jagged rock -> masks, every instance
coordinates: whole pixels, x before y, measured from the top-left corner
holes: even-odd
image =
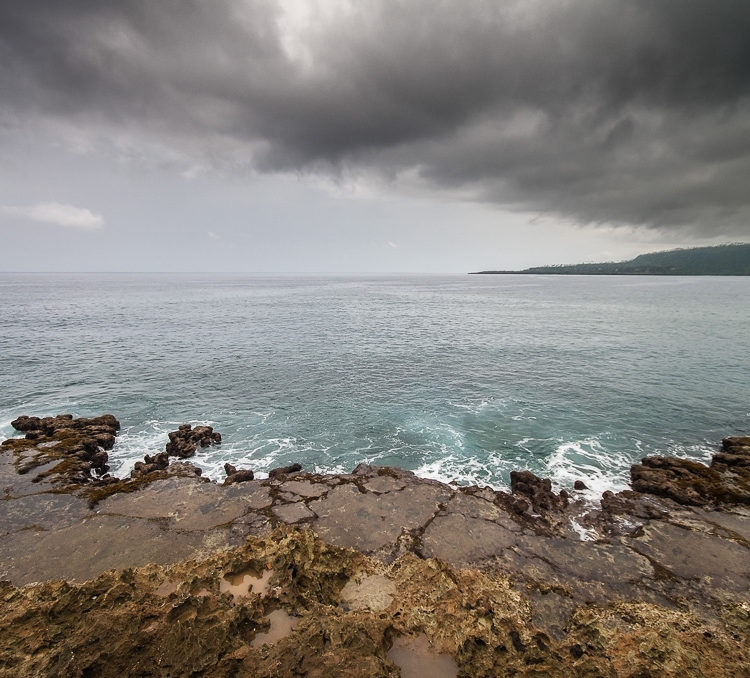
[[[295,463],[290,465],[276,468],[269,471],[269,478],[277,478],[289,474],[301,471],[302,467],[299,463]]]
[[[511,503],[511,507],[516,514],[520,515],[525,514],[529,510],[530,506],[529,502],[521,498],[517,498]]]
[[[746,454],[724,453],[717,453],[712,457],[711,467],[719,467],[720,465],[729,468],[737,468],[742,467],[750,469],[750,453]]]
[[[733,454],[721,453],[714,456],[710,467],[698,462],[670,457],[656,456],[644,458],[641,464],[631,466],[631,485],[635,491],[669,498],[683,505],[701,506],[709,504],[735,503],[750,504],[750,469],[746,464],[746,457],[742,454]],[[723,449],[742,450],[742,445],[731,443]]]
[[[169,457],[166,451],[153,456],[149,455],[144,455],[144,461],[135,463],[134,468],[131,472],[131,478],[139,478],[151,473],[158,471],[162,471],[167,469],[169,465]]]
[[[6,581],[0,582],[0,653],[7,676],[97,675],[106,678],[137,674],[243,676],[363,676],[385,678],[399,675],[399,662],[390,651],[396,638],[425,638],[421,676],[437,675],[426,668],[436,654],[456,659],[447,675],[476,676],[746,676],[750,668],[750,653],[747,640],[750,623],[746,603],[719,606],[705,619],[691,607],[647,601],[620,601],[612,605],[578,604],[561,595],[559,585],[534,592],[530,587],[518,587],[503,571],[479,571],[406,556],[387,567],[353,551],[333,548],[320,540],[312,530],[280,528],[263,539],[252,539],[230,550],[220,550],[198,559],[174,558],[176,564],[110,569],[91,580],[74,583],[55,581],[19,588]],[[222,584],[250,565],[252,574],[269,573],[270,589],[238,599],[222,593]],[[266,644],[256,642],[270,625],[270,609],[294,612],[295,625]],[[544,634],[539,628],[562,613],[560,634]]]
[[[16,463],[19,473],[26,473],[35,468],[57,460],[62,462],[40,478],[52,477],[58,482],[80,484],[94,480],[96,475],[103,475],[108,469],[108,456],[105,450],[113,448],[120,425],[115,416],[108,414],[90,418],[74,418],[70,413],[51,417],[20,416],[12,422],[13,427],[26,434],[24,439],[10,439],[3,442],[1,449],[11,451],[16,455]]]
[[[223,484],[228,485],[254,480],[254,472],[251,470],[240,470],[226,478]]]
[[[168,476],[197,477],[202,476],[202,469],[189,462],[172,462],[164,469]],[[204,479],[208,482],[210,480]]]
[[[152,463],[136,462],[134,468],[131,472],[131,478],[135,479],[144,477],[157,472],[162,472],[169,476],[176,476],[197,477],[202,475],[202,469],[188,462],[173,462],[167,465]]]
[[[139,461],[134,464],[134,467],[130,474],[131,478],[139,478],[145,475],[154,472],[160,469],[154,464],[149,464]]]
[[[737,436],[733,437],[727,437],[722,440],[722,449],[726,452],[734,454],[750,454],[750,436]]]
[[[226,485],[254,480],[254,474],[253,470],[241,469],[238,470],[235,466],[225,462],[224,469],[227,474],[227,477],[223,484]]]
[[[520,494],[529,499],[534,510],[539,512],[562,511],[567,507],[568,503],[567,493],[562,492],[558,495],[553,492],[550,479],[542,479],[526,469],[526,471],[512,471],[510,475],[511,481],[511,490],[513,494]]]
[[[165,452],[155,454],[155,456],[145,455],[144,460],[146,464],[152,464],[156,466],[161,469],[166,468],[169,464],[169,455]]]
[[[198,448],[221,443],[221,437],[220,433],[214,431],[211,426],[197,426],[194,428],[189,424],[183,424],[175,431],[168,433],[169,441],[166,446],[166,453],[170,456],[176,456],[182,458],[187,458],[193,456]]]
[[[587,485],[581,480],[576,480],[574,484],[574,489],[577,491],[582,491],[587,490],[589,489]]]

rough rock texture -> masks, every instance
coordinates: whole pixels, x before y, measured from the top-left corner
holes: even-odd
[[[189,424],[183,424],[175,431],[173,431],[168,434],[169,441],[166,446],[166,453],[170,456],[176,456],[182,458],[188,458],[194,455],[198,447],[206,447],[213,444],[221,444],[221,437],[220,433],[214,431],[211,426],[197,426],[194,428]]]
[[[636,491],[669,498],[681,504],[699,506],[714,504],[741,504],[750,505],[750,437],[730,437],[722,440],[722,452],[714,455],[710,466],[688,460],[657,456],[643,458],[641,465],[634,465],[631,469],[632,488]]]
[[[313,532],[279,528],[265,539],[249,539],[244,545],[201,561],[107,572],[84,584],[53,582],[18,588],[6,582],[0,585],[0,676],[122,675],[295,676],[397,677],[400,669],[387,657],[394,640],[424,635],[435,652],[454,657],[460,676],[710,676],[747,675],[750,607],[731,603],[716,609],[716,621],[708,623],[686,609],[673,609],[636,601],[575,607],[560,634],[552,635],[537,623],[535,598],[505,574],[452,569],[436,560],[422,560],[408,553],[388,566],[353,551],[325,545]],[[266,593],[236,597],[220,591],[222,580],[246,571],[256,575],[271,571],[270,587]],[[269,628],[273,610],[284,610],[296,620],[293,630],[269,644],[252,643]],[[537,596],[560,596],[550,591]]]
[[[269,475],[270,478],[278,478],[283,476],[301,471],[302,469],[301,465],[297,463],[286,466],[280,467],[270,470]]]
[[[568,496],[564,489],[558,494],[553,493],[550,479],[543,479],[528,471],[511,471],[510,477],[512,493],[522,495],[529,500],[533,509],[538,513],[563,510],[568,505]]]
[[[486,488],[449,486],[396,469],[361,465],[350,474],[320,475],[294,471],[222,486],[189,473],[171,477],[163,455],[146,456],[139,477],[102,484],[94,478],[80,485],[49,472],[49,461],[20,473],[18,447],[23,461],[72,440],[66,431],[92,429],[61,418],[52,430],[23,417],[18,424],[40,438],[7,440],[0,455],[1,510],[0,583],[0,675],[115,675],[398,676],[388,653],[397,637],[426,638],[435,652],[455,658],[461,677],[509,675],[750,676],[750,508],[741,499],[742,464],[747,452],[746,439],[727,439],[711,466],[644,462],[647,492],[605,493],[598,508],[553,492],[550,483],[529,473],[515,474],[512,494]],[[273,571],[267,594],[234,597],[220,592],[226,577],[258,576]],[[294,621],[291,635],[265,646],[260,641],[277,620],[272,611],[284,610]],[[694,490],[701,502],[681,501],[695,476],[729,485],[731,492]]]
[[[230,485],[236,483],[249,481],[254,479],[254,471],[247,469],[239,469],[228,463],[223,466],[227,476],[223,484],[226,485]]]
[[[14,453],[17,471],[22,474],[45,467],[38,477],[51,479],[60,484],[85,484],[104,475],[108,469],[108,456],[106,451],[113,447],[120,424],[113,415],[108,414],[93,418],[74,418],[68,414],[51,417],[40,417],[21,416],[10,423],[13,427],[27,435],[22,439],[15,438],[4,441],[0,447],[0,451]]]

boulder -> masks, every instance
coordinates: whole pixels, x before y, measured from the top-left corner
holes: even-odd
[[[168,433],[169,441],[166,446],[166,453],[170,456],[176,456],[182,458],[187,458],[193,456],[196,452],[197,448],[221,443],[221,435],[213,430],[212,426],[197,426],[194,428],[189,424],[183,424],[175,431]]]
[[[226,485],[249,481],[254,479],[254,471],[247,469],[238,469],[229,463],[225,463],[224,467],[227,477],[223,484]]]
[[[511,479],[511,493],[522,495],[529,500],[534,510],[540,512],[562,511],[568,506],[567,492],[562,491],[559,495],[553,493],[550,479],[542,479],[526,469],[525,471],[512,471],[510,475]]]
[[[242,482],[250,481],[254,479],[254,471],[245,469],[240,469],[226,478],[223,484],[225,485],[229,485]]]
[[[269,471],[269,478],[277,478],[285,476],[285,475],[298,472],[302,470],[302,466],[298,463],[295,463],[287,466],[279,467],[275,468]]]

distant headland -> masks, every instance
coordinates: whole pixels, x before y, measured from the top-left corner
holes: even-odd
[[[542,266],[515,271],[499,270],[478,271],[470,274],[543,274],[566,275],[678,275],[745,276],[750,275],[750,242],[724,245],[654,252],[640,255],[631,260],[619,262]]]

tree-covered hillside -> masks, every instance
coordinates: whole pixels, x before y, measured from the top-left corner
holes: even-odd
[[[590,275],[750,275],[750,243],[654,252],[641,255],[629,261],[609,263],[596,263],[534,267],[519,271],[483,271],[479,273],[567,274]]]

